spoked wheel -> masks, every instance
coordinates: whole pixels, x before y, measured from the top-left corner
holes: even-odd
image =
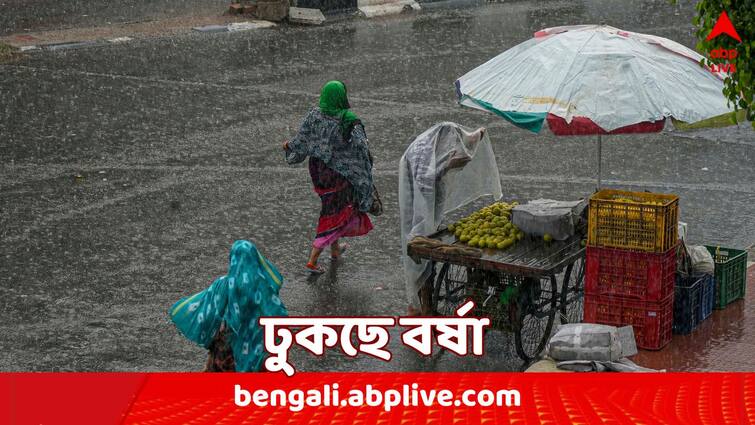
[[[585,258],[578,258],[575,262],[568,265],[565,270],[561,288],[559,312],[562,323],[581,323],[583,317],[584,303],[584,290],[585,262]]]
[[[516,350],[519,357],[527,363],[533,362],[543,350],[551,334],[558,302],[558,290],[556,278],[552,277],[543,279],[531,278],[526,279],[520,289],[517,301],[518,314],[514,328]]]
[[[465,285],[467,284],[469,271],[467,267],[444,263],[438,275],[433,289],[432,298],[432,307],[434,315],[447,316],[453,316],[460,305],[465,301],[466,297]]]

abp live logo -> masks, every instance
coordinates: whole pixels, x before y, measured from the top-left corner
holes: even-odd
[[[736,40],[741,43],[742,41],[734,26],[728,16],[727,11],[722,11],[709,35],[706,39],[709,41],[719,36],[726,35]],[[730,60],[738,57],[738,51],[735,49],[725,49],[721,47],[710,51],[710,59],[726,59]],[[710,68],[711,72],[717,72],[732,73],[736,72],[736,65],[732,63],[726,63],[710,64]]]

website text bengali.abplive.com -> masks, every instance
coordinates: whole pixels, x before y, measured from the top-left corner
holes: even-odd
[[[337,382],[317,388],[305,390],[297,389],[283,390],[247,389],[238,384],[234,385],[234,403],[239,407],[286,407],[294,413],[309,407],[382,407],[386,412],[400,406],[409,407],[430,407],[434,406],[445,407],[519,407],[521,402],[520,392],[515,389],[487,389],[477,390],[423,389],[417,383],[403,385],[401,389],[378,389],[369,384],[359,388],[343,389]]]

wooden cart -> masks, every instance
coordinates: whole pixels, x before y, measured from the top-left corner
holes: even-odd
[[[526,238],[507,250],[482,249],[479,256],[447,248],[463,246],[451,233],[444,229],[429,237],[444,244],[441,249],[409,243],[408,254],[415,262],[423,259],[431,261],[433,272],[421,294],[423,312],[435,315],[452,316],[460,304],[471,298],[476,304],[474,315],[480,317],[490,317],[491,328],[514,333],[517,354],[527,363],[536,359],[543,350],[551,334],[556,316],[563,323],[581,322],[582,317],[585,265],[585,250],[581,245],[581,237],[577,236],[565,241],[544,242],[541,238]]]

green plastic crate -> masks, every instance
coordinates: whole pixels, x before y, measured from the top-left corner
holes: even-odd
[[[733,301],[744,297],[745,293],[747,273],[747,251],[723,247],[705,246],[713,257],[715,262],[715,279],[716,283],[715,296],[715,308],[720,310],[724,308]]]

